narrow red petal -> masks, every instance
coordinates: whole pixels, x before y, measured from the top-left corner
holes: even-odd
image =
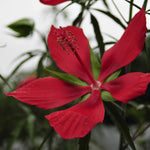
[[[71,26],[63,28],[57,29],[53,26],[52,25],[48,38],[48,44],[52,58],[54,59],[57,64],[59,68],[66,72],[71,74],[85,81],[90,84],[92,83],[91,78],[88,76],[92,76],[91,67],[90,54],[89,45],[88,41],[83,32],[82,29],[78,28],[74,26]],[[66,31],[70,40],[69,42],[64,38],[59,39],[57,34],[58,34],[62,31],[66,30],[64,31]],[[79,59],[76,56],[73,51],[76,51],[84,64],[80,63]],[[63,47],[64,45],[64,49]]]
[[[145,73],[136,72],[134,73],[129,73],[118,78],[109,82],[105,83],[101,85],[101,88],[106,90],[110,92],[115,99],[124,103],[127,103],[128,101],[133,99],[144,94],[145,94],[147,87],[150,82],[150,73],[144,74]]]
[[[114,72],[133,61],[142,50],[144,46],[145,38],[145,34],[147,30],[146,27],[146,23],[145,12],[144,8],[140,10],[131,21],[120,40],[111,48],[105,52],[103,57],[102,59],[101,70],[99,78],[99,81],[103,81],[103,80]]]
[[[15,97],[17,99],[23,102],[31,105],[35,105],[38,107],[46,109],[49,109],[61,106],[74,100],[91,91],[91,87],[89,86],[77,86],[60,80],[55,78],[49,77],[45,77],[47,78],[42,78],[35,80],[16,90],[11,93],[6,93],[6,95]]]
[[[69,1],[67,0],[40,0],[41,3],[48,5],[56,5],[62,3],[66,1]]]
[[[94,90],[90,97],[85,101],[74,106],[66,110],[58,111],[51,114],[45,117],[49,120],[49,122],[50,124],[62,138],[67,139],[79,137],[84,137],[98,122],[102,122],[104,118],[104,114],[105,112],[104,108],[103,103],[100,97],[100,93],[99,90]]]

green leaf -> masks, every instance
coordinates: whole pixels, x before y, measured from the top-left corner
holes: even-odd
[[[90,97],[91,93],[89,93],[85,95],[81,98],[80,102],[82,102],[86,100]]]
[[[97,59],[97,58],[94,53],[92,49],[90,48],[91,62],[92,73],[96,81],[97,81],[100,73],[100,64]]]
[[[111,93],[107,92],[109,91],[102,90],[101,92],[101,96],[102,100],[107,101],[114,101],[116,100],[112,97]]]
[[[108,113],[110,116],[112,120],[116,125],[120,131],[123,135],[124,137],[128,142],[132,149],[132,150],[136,150],[135,146],[129,132],[129,129],[125,120],[123,116],[122,118],[122,112],[119,111],[117,106],[112,103],[108,102],[103,103],[105,104],[105,108]]]
[[[104,101],[115,101],[115,100],[112,96],[110,92],[103,90],[101,92],[101,96]],[[121,71],[121,69],[117,71],[112,74],[107,78],[103,81],[105,82],[103,83],[111,81],[117,78],[119,75]]]
[[[100,51],[100,55],[102,59],[103,53],[104,55],[105,47],[103,37],[101,31],[97,20],[94,16],[94,15],[91,14],[91,22],[93,26],[96,38]]]
[[[32,34],[34,27],[34,21],[32,19],[24,18],[25,19],[21,19],[8,25],[7,27],[14,31],[15,32],[17,33],[12,36],[19,37],[26,37]]]
[[[111,13],[111,12],[98,9],[93,9],[100,12],[104,14],[109,17],[122,27],[124,29],[126,29],[126,26],[122,23],[120,19]]]
[[[54,71],[47,69],[45,69],[53,75],[53,76],[65,81],[66,81],[73,84],[81,86],[87,86],[89,85],[85,82],[74,76],[70,74],[59,72]]]
[[[83,11],[82,10],[73,22],[72,24],[73,26],[77,26],[77,24],[81,23],[83,15]]]
[[[117,78],[119,75],[121,71],[121,69],[117,71],[112,74],[104,80],[104,83],[107,82],[111,81]]]

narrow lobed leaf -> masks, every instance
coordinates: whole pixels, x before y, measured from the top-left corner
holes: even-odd
[[[45,69],[53,75],[53,76],[65,81],[66,81],[75,85],[83,86],[87,86],[88,84],[85,82],[74,76],[70,74],[59,72],[54,71],[47,69]]]
[[[119,75],[121,71],[121,69],[119,69],[119,70],[115,72],[108,77],[104,80],[104,83],[107,82],[111,81],[117,78]]]
[[[94,16],[94,15],[91,14],[91,22],[93,26],[96,38],[100,51],[100,53],[101,59],[103,55],[105,50],[105,46],[102,34],[97,20]]]
[[[113,20],[124,29],[126,29],[126,26],[122,23],[120,19],[111,13],[111,12],[98,9],[93,9],[100,12],[111,18]]]
[[[102,90],[101,92],[101,96],[102,100],[107,101],[114,101],[116,100],[112,97],[111,93],[105,90]]]

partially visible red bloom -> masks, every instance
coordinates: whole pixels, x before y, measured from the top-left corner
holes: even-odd
[[[88,83],[88,86],[77,86],[62,80],[50,77],[41,78],[33,81],[31,83],[27,84],[22,87],[11,93],[5,93],[9,96],[13,96],[19,100],[23,102],[27,103],[31,105],[35,105],[41,108],[48,109],[59,107],[76,99],[88,93],[91,93],[91,96],[86,100],[82,102],[77,104],[70,108],[65,110],[58,111],[46,116],[49,121],[50,125],[53,126],[57,133],[59,133],[62,137],[66,139],[78,137],[84,137],[98,122],[103,122],[105,111],[102,99],[101,98],[101,90],[103,89],[109,91],[114,98],[119,101],[126,103],[130,100],[135,98],[145,93],[147,86],[150,81],[150,74],[148,73],[146,74],[138,72],[133,73],[129,73],[119,77],[109,82],[104,82],[105,79],[113,73],[133,61],[142,50],[144,46],[146,29],[146,25],[145,12],[143,8],[131,21],[125,32],[119,41],[111,48],[105,52],[102,59],[100,75],[97,82],[93,76],[91,66],[89,45],[88,41],[83,32],[80,28],[70,26],[68,27],[57,29],[52,26],[51,30],[48,37],[48,44],[50,51],[51,55],[57,64],[59,68],[66,72],[75,76]]]
[[[67,0],[40,0],[41,3],[48,5],[56,5],[62,3],[66,1],[69,1]]]
[[[25,85],[29,83],[37,78],[36,75],[32,75],[28,77],[23,80],[18,84],[17,88],[20,88]]]

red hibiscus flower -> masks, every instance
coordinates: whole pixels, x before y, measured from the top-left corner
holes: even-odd
[[[41,3],[48,5],[56,5],[62,3],[66,1],[69,1],[67,0],[40,0]]]
[[[37,79],[23,86],[15,91],[11,93],[5,93],[9,96],[12,96],[16,98],[21,101],[31,105],[35,105],[40,108],[49,109],[59,107],[72,101],[88,93],[91,93],[90,97],[83,101],[66,110],[57,111],[51,114],[46,116],[50,124],[62,137],[66,139],[78,137],[84,137],[98,122],[103,122],[105,111],[101,97],[101,89],[109,91],[114,98],[119,101],[126,103],[130,100],[141,95],[145,93],[148,84],[150,80],[150,74],[146,74],[138,72],[125,74],[113,80],[108,82],[104,82],[104,80],[116,71],[125,66],[135,59],[142,50],[144,46],[146,27],[145,10],[141,9],[132,20],[121,38],[114,46],[105,52],[102,59],[100,75],[97,82],[93,76],[91,67],[90,54],[89,44],[87,39],[83,33],[82,29],[75,27],[70,26],[68,27],[57,29],[52,26],[51,30],[48,37],[48,44],[50,51],[51,55],[56,62],[59,68],[68,73],[73,75],[86,82],[88,86],[81,86],[72,84],[62,80],[51,77],[48,77]]]

